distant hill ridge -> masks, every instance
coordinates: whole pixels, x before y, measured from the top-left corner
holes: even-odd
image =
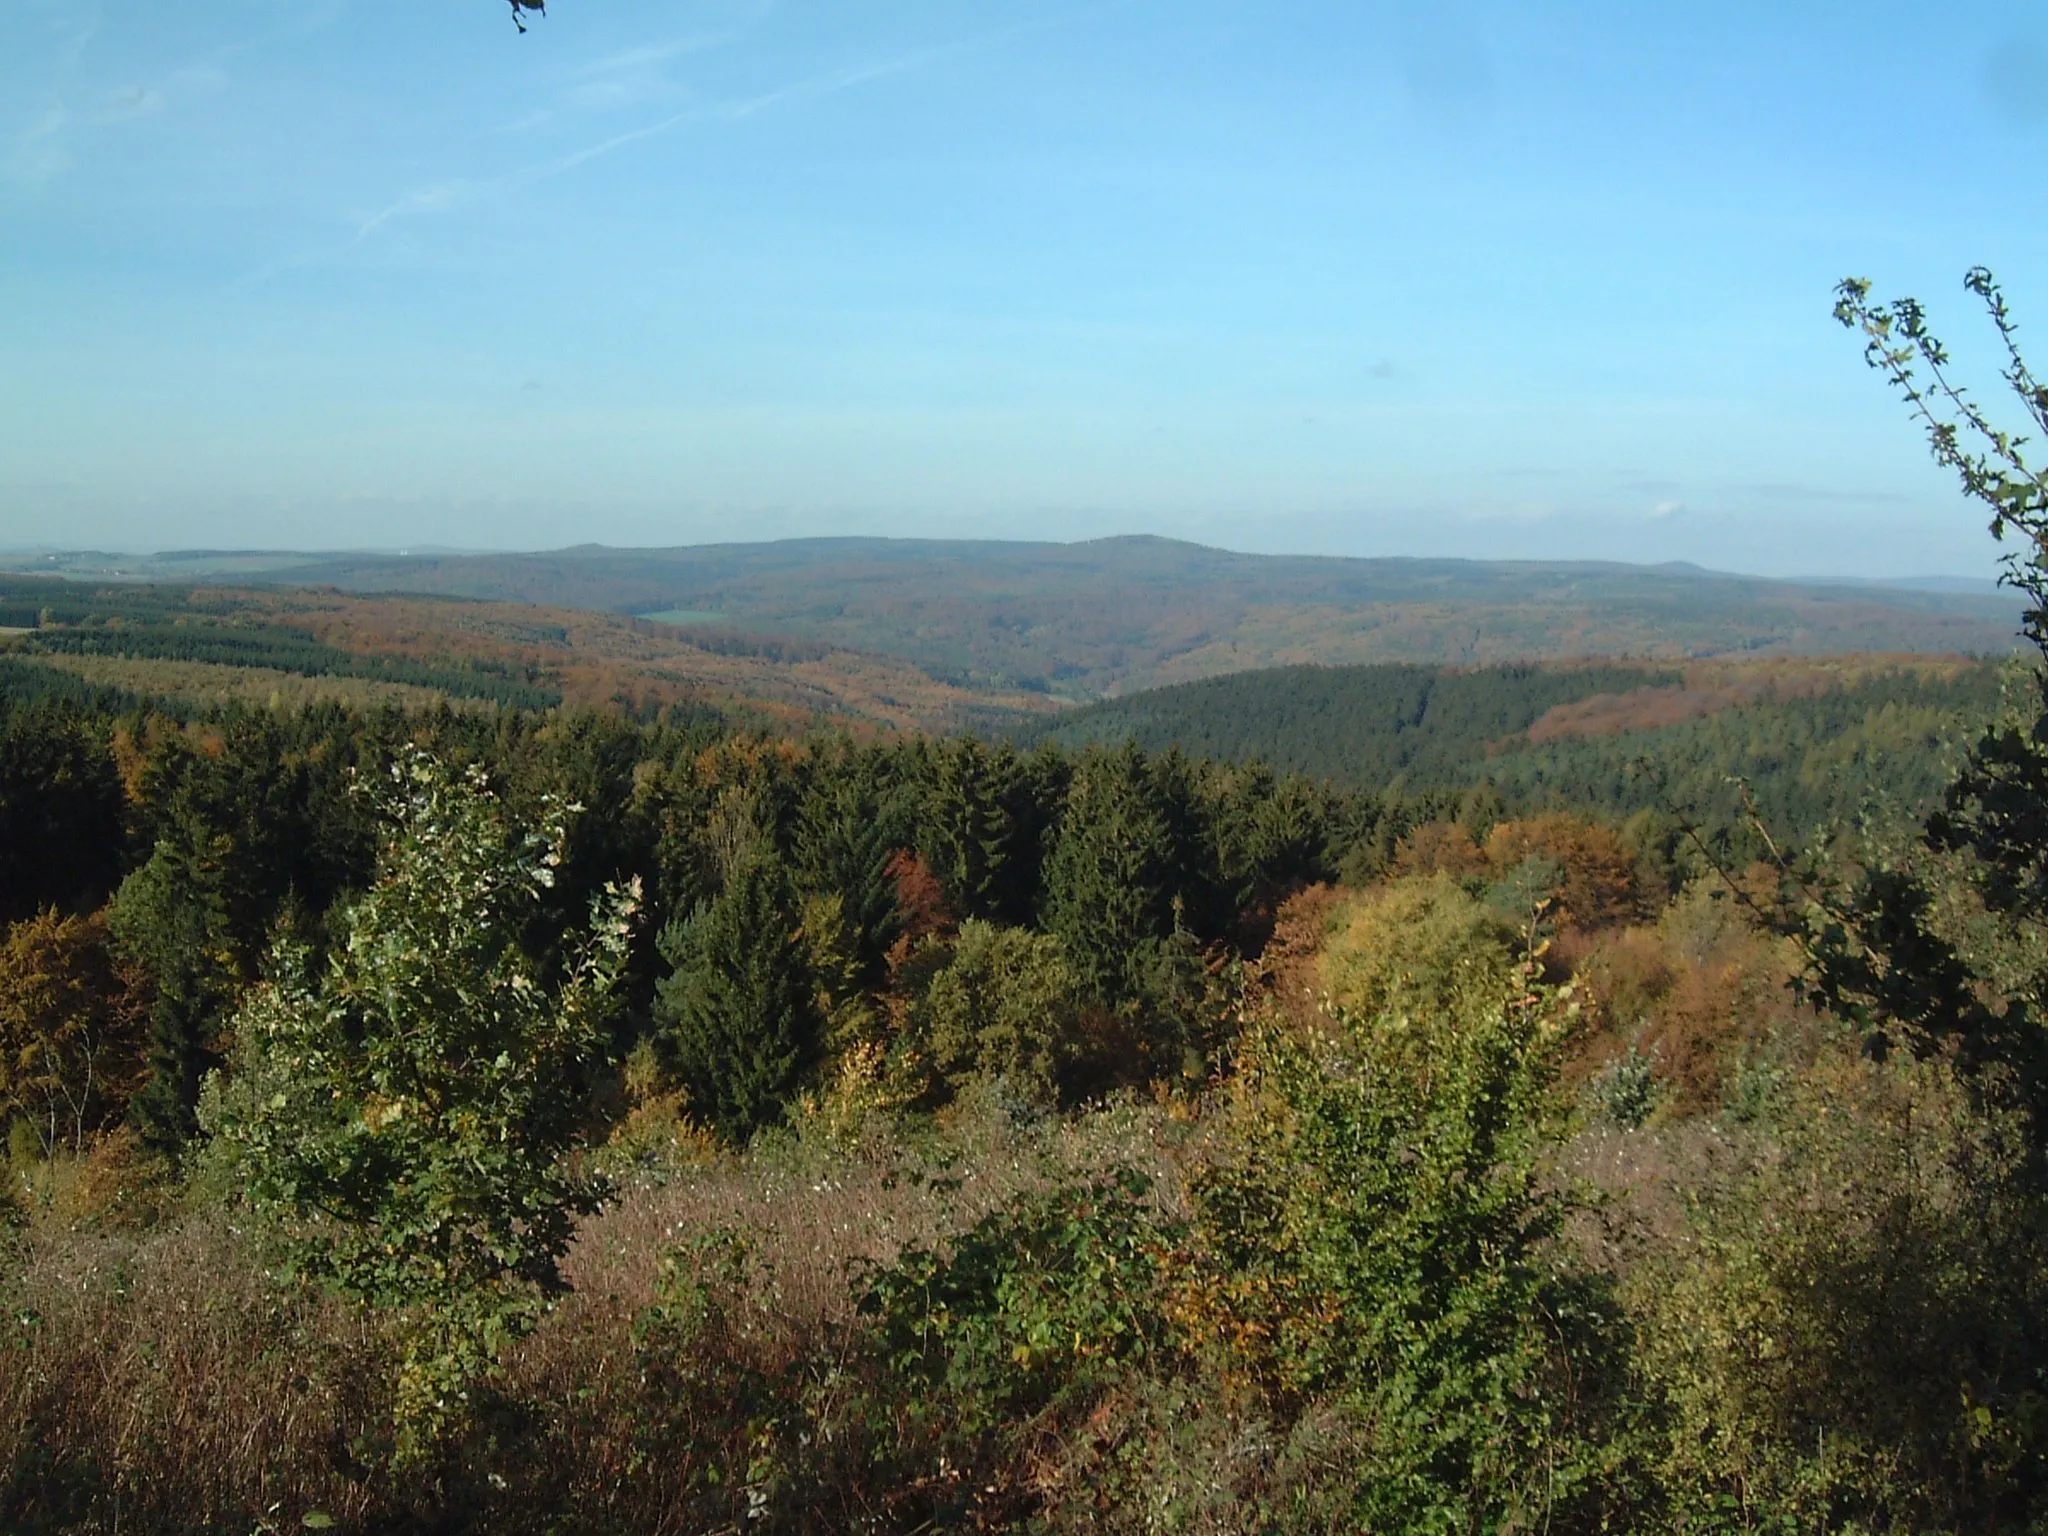
[[[514,554],[221,552],[210,559],[221,579],[374,593],[437,594],[649,616],[685,627],[762,631],[907,659],[946,682],[976,690],[1032,690],[1079,702],[1160,685],[1278,665],[1404,662],[1467,666],[1571,657],[1683,658],[1868,652],[2004,653],[2014,645],[2021,603],[2008,593],[1775,580],[1715,573],[1684,565],[1243,554],[1154,536],[1123,536],[1072,544],[842,537],[629,550],[589,544],[558,551]],[[196,580],[210,573],[204,551],[118,560],[121,575]],[[100,558],[37,555],[23,569],[110,575]]]

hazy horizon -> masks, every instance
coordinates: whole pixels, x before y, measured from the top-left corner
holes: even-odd
[[[555,547],[417,544],[297,547],[247,545],[117,549],[49,544],[0,545],[0,566],[17,574],[33,574],[34,566],[20,563],[42,557],[103,555],[118,560],[152,561],[304,558],[310,561],[339,558],[441,558],[563,555],[582,550],[659,554],[681,550],[838,540],[855,541],[952,542],[942,536],[904,535],[818,534],[779,540],[711,540],[681,545],[619,546],[593,541]],[[1951,571],[1895,572],[1874,576],[1832,574],[1808,570],[1780,574],[1713,567],[1682,559],[1654,562],[1617,561],[1595,556],[1546,556],[1525,562],[1617,566],[1632,569],[1681,569],[1710,578],[1756,579],[1815,585],[1863,585],[1971,592],[2002,590],[1996,575]],[[1315,551],[1290,551],[1275,558],[1359,560],[1470,560],[1476,563],[1526,563],[1505,557],[1424,555],[1414,556],[1333,555]],[[1120,540],[1170,537],[1161,535],[1109,534],[1074,540],[966,539],[971,542],[1076,546]],[[1259,556],[1266,552],[1174,539],[1216,553]],[[169,579],[173,572],[159,569],[149,579]]]
[[[813,536],[1088,538],[1145,532],[1254,553],[1632,561],[1782,577],[1992,576],[1998,551],[1829,311],[1833,282],[1852,273],[1924,298],[1982,395],[1997,383],[1960,274],[1981,261],[2005,279],[2022,325],[2048,323],[2048,214],[2011,190],[2048,147],[2048,27],[2016,3],[1945,17],[1917,8],[1739,6],[1627,15],[1584,5],[1104,5],[964,17],[952,7],[562,0],[518,36],[501,1],[330,0],[285,12],[247,0],[188,10],[26,0],[0,19],[1,547],[543,550],[587,542],[640,548]]]

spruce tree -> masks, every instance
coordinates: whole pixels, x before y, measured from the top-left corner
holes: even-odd
[[[1174,931],[1178,868],[1172,815],[1162,801],[1142,753],[1129,745],[1114,752],[1093,752],[1078,766],[1055,842],[1047,860],[1044,927],[1059,938],[1079,978],[1098,999],[1113,1004],[1131,1000],[1142,993],[1160,943]]]
[[[1017,773],[1016,753],[1006,745],[991,747],[971,737],[937,747],[931,755],[923,799],[920,850],[944,885],[952,907],[963,916],[999,920],[1009,915],[1014,884],[1011,874],[1011,818],[1005,803]]]
[[[824,1027],[799,930],[798,904],[785,867],[768,849],[755,849],[736,863],[721,894],[665,928],[658,947],[675,970],[659,987],[657,1013],[693,1114],[738,1144],[778,1118],[819,1055]]]
[[[124,834],[122,786],[101,725],[96,727],[73,705],[50,699],[13,707],[0,696],[0,872],[0,924],[20,921],[52,905],[86,911],[101,903],[120,878]]]
[[[878,760],[849,755],[816,764],[816,775],[800,805],[795,840],[795,862],[798,879],[806,894],[837,897],[859,982],[870,987],[879,984],[887,952],[904,928],[893,871],[893,860],[908,838],[903,794],[886,783]]]
[[[149,1079],[132,1107],[139,1128],[151,1144],[175,1152],[193,1134],[200,1081],[219,1062],[218,1039],[224,1017],[258,973],[276,921],[293,892],[318,883],[306,821],[303,771],[286,757],[279,724],[271,716],[243,713],[229,716],[212,751],[179,744],[152,766],[143,784],[156,838],[150,859],[123,882],[110,914],[121,951],[142,966],[156,992],[150,1020]]]
[[[112,911],[115,934],[123,952],[139,963],[152,982],[153,995],[147,1024],[146,1079],[130,1110],[147,1143],[161,1150],[177,1151],[196,1129],[195,1111],[202,1079],[220,1060],[213,1047],[213,1019],[227,1007],[242,977],[233,954],[232,927],[225,890],[228,872],[221,843],[180,818],[160,841],[150,860],[124,883]]]

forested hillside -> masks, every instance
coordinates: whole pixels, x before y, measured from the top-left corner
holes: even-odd
[[[1050,701],[1030,692],[964,689],[938,681],[907,662],[833,648],[815,641],[702,627],[691,632],[614,615],[445,598],[369,598],[338,593],[0,576],[0,649],[24,662],[143,695],[174,695],[204,702],[328,701],[415,707],[437,699],[545,709],[563,703],[650,711],[681,704],[744,710],[789,729],[830,718],[871,728],[985,729],[1051,709]]]
[[[1512,806],[1586,808],[1617,819],[1653,809],[1679,812],[1723,828],[1743,820],[1745,795],[1780,830],[1808,835],[1826,822],[1851,820],[1868,807],[1903,820],[1929,807],[1947,782],[1954,751],[1997,712],[2006,664],[1992,661],[1859,657],[1819,662],[1451,669],[1409,666],[1274,669],[1180,685],[1087,706],[1048,724],[1026,727],[1029,739],[1075,747],[1132,741],[1150,752],[1172,748],[1231,761],[1264,763],[1350,789],[1391,788],[1414,797],[1490,787]]]
[[[300,1528],[555,1530],[1150,1529],[1159,1501],[1237,1529],[1272,1509],[1319,1528],[1699,1529],[1692,1512],[1746,1499],[1796,1524],[1846,1509],[1875,1529],[1958,1529],[2036,1506],[2048,1456],[2026,1429],[2048,1260],[2021,1117],[1938,1051],[1878,1060],[1792,993],[1800,952],[1725,896],[1729,871],[1764,850],[1738,802],[1682,839],[1668,814],[1629,817],[1597,774],[1558,772],[1621,717],[1693,711],[1704,764],[1749,772],[1767,809],[1874,720],[1987,702],[1991,669],[1969,664],[1732,682],[1644,668],[1302,674],[1312,696],[1378,724],[1384,772],[1339,785],[1162,749],[761,732],[697,707],[649,718],[557,708],[198,704],[96,686],[30,658],[0,662],[0,1109],[9,1119],[5,1311],[21,1331],[0,1364],[0,1524],[24,1532]],[[1910,730],[1870,757],[1870,782],[1919,785],[1945,770]],[[1793,754],[1747,718],[1801,724]],[[1767,1327],[1771,1349],[1701,1343]]]
[[[1175,682],[1283,664],[1398,662],[1459,665],[1595,656],[1686,657],[1902,651],[2005,654],[2015,645],[2020,605],[2004,594],[1805,584],[1719,575],[1684,566],[1256,556],[1154,538],[1117,538],[1070,545],[967,541],[820,539],[643,550],[584,547],[536,554],[260,556],[195,552],[112,562],[125,571],[177,582],[219,566],[235,579],[372,592],[438,593],[670,618],[687,632],[756,630],[909,661],[951,684],[975,690],[1036,690],[1077,702]],[[88,575],[111,564],[105,556],[40,557],[36,564]]]

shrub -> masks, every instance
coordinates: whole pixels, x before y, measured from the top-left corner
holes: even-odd
[[[1728,1512],[1708,1529],[2033,1530],[2048,1491],[2048,1400],[2040,1340],[2048,1337],[2048,1210],[2020,1111],[1983,1112],[1964,1077],[1944,1061],[1870,1061],[1838,1039],[1804,1070],[1782,1075],[1739,1134],[1740,1165],[1720,1178],[1690,1169],[1691,1218],[1670,1240],[1652,1245],[1627,1272],[1625,1294],[1638,1323],[1643,1397],[1659,1405],[1663,1428],[1656,1474],[1675,1508]]]
[[[1655,1056],[1632,1047],[1608,1061],[1588,1084],[1588,1097],[1596,1114],[1611,1125],[1624,1130],[1640,1129],[1658,1107],[1661,1095],[1655,1072]]]
[[[1163,1302],[1164,1255],[1178,1232],[1150,1207],[1150,1181],[1127,1167],[1058,1188],[985,1216],[942,1251],[913,1246],[872,1279],[858,1303],[876,1329],[872,1344],[884,1373],[872,1389],[867,1413],[894,1422],[896,1446],[916,1446],[919,1460],[939,1474],[922,1478],[916,1507],[938,1526],[971,1518],[978,1529],[1019,1520],[1035,1502],[1029,1478],[1032,1453],[1085,1415],[1131,1369],[1170,1343]]]
[[[30,1128],[42,1157],[64,1148],[82,1154],[89,1136],[120,1116],[139,1080],[147,1004],[139,978],[112,956],[104,915],[69,917],[49,911],[10,926],[0,944],[0,1115]]]
[[[602,1051],[608,1005],[625,964],[636,892],[611,891],[594,903],[589,933],[562,986],[552,989],[514,943],[560,861],[564,827],[559,815],[539,834],[518,835],[478,779],[459,779],[417,752],[394,766],[389,829],[373,889],[337,915],[335,943],[324,969],[289,945],[274,956],[275,978],[254,992],[234,1020],[236,1080],[214,1086],[205,1120],[246,1175],[254,1203],[282,1221],[295,1272],[400,1315],[406,1339],[397,1406],[400,1451],[418,1452],[460,1415],[470,1384],[489,1370],[509,1341],[529,1330],[562,1281],[556,1264],[571,1242],[574,1216],[594,1208],[598,1190],[564,1163],[580,1127],[585,1073]]]
[[[971,1080],[1005,1079],[1014,1091],[1041,1105],[1052,1106],[1084,1048],[1083,1028],[1086,1006],[1081,987],[1057,938],[970,919],[962,925],[946,965],[935,973],[910,1010],[910,1040],[947,1090]]]
[[[1501,998],[1512,988],[1516,967],[1511,926],[1445,875],[1403,880],[1356,899],[1335,918],[1321,960],[1321,984],[1330,1003],[1355,1017],[1385,1020],[1389,1030],[1401,1019],[1412,1019],[1419,1029],[1464,1016]]]
[[[1590,1283],[1566,1269],[1554,1241],[1565,1208],[1540,1179],[1551,1062],[1571,1007],[1535,982],[1533,962],[1516,964],[1497,926],[1446,878],[1403,883],[1361,905],[1330,959],[1346,996],[1317,1030],[1263,1021],[1242,1042],[1220,1134],[1192,1182],[1194,1243],[1178,1289],[1178,1319],[1217,1369],[1284,1426],[1320,1414],[1344,1424],[1345,1459],[1322,1480],[1353,1529],[1483,1529],[1539,1522],[1587,1474],[1594,1384],[1609,1340],[1607,1314]]]

